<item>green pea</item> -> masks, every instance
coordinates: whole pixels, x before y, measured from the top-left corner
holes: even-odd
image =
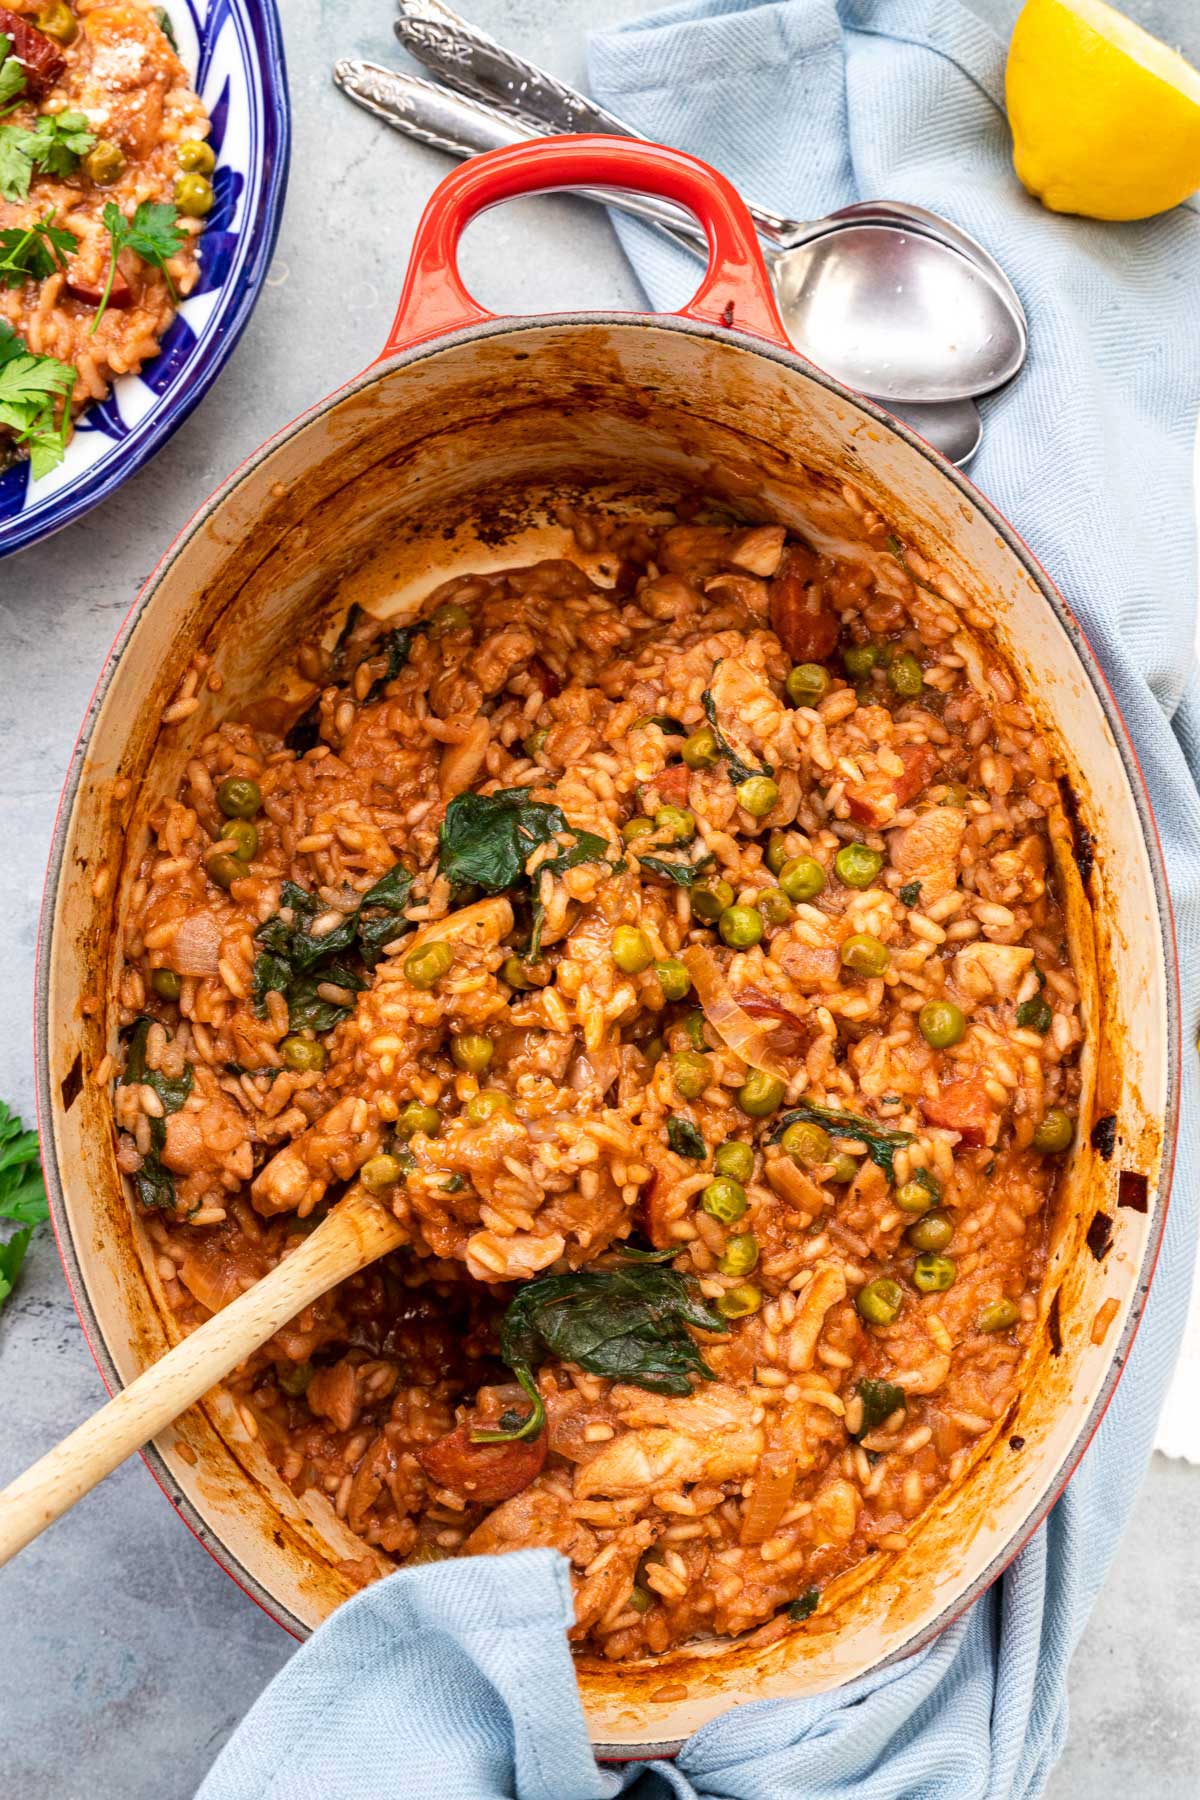
[[[716,920],[734,903],[734,889],[723,878],[693,887],[690,896],[691,910],[696,917],[710,923]]]
[[[453,602],[447,602],[438,606],[430,616],[429,624],[432,636],[438,637],[453,631],[469,627],[471,623],[471,615],[464,606]]]
[[[665,1046],[664,1039],[659,1035],[654,1035],[642,1046],[642,1052],[647,1061],[653,1066],[657,1065],[665,1052]]]
[[[686,844],[692,841],[696,834],[696,823],[694,815],[686,809],[673,805],[666,805],[658,809],[654,816],[654,826],[656,833],[667,834],[669,841],[678,844]]]
[[[986,1305],[979,1316],[977,1323],[979,1331],[991,1333],[1010,1329],[1020,1318],[1019,1307],[1006,1297]]]
[[[951,1047],[960,1041],[965,1033],[966,1021],[963,1011],[953,1002],[932,1000],[925,1003],[918,1014],[918,1026],[926,1042],[935,1049],[943,1049]]]
[[[125,158],[119,146],[109,140],[99,139],[82,158],[80,166],[83,172],[94,185],[103,187],[112,185],[123,173],[126,165]]]
[[[827,670],[819,663],[808,662],[795,665],[786,677],[785,690],[788,697],[796,707],[815,707],[830,689],[831,678]]]
[[[482,1033],[464,1032],[452,1038],[450,1049],[452,1059],[459,1068],[477,1075],[482,1074],[491,1064],[494,1053],[494,1046],[491,1039]]]
[[[703,1051],[708,1047],[704,1031],[705,1019],[703,1011],[698,1008],[690,1010],[683,1021],[683,1028],[691,1045],[695,1050]]]
[[[286,1067],[296,1072],[321,1072],[326,1066],[326,1052],[322,1044],[313,1039],[298,1035],[289,1035],[283,1039],[279,1047],[279,1054]]]
[[[308,1360],[297,1364],[293,1364],[283,1367],[277,1365],[276,1380],[278,1386],[288,1397],[299,1398],[306,1392],[316,1371],[313,1364]]]
[[[842,653],[844,666],[847,674],[853,681],[868,676],[879,660],[879,654],[876,646],[869,644],[849,646]]]
[[[262,799],[261,790],[258,783],[247,777],[229,776],[217,788],[217,802],[220,810],[227,818],[250,819],[261,810]]]
[[[912,700],[921,694],[924,684],[921,663],[911,651],[904,651],[892,657],[887,672],[888,683],[900,699]]]
[[[785,862],[779,874],[780,888],[791,901],[799,904],[813,899],[823,891],[826,885],[826,874],[821,864],[811,855],[799,855]]]
[[[222,852],[208,854],[205,863],[206,871],[213,882],[227,891],[234,881],[245,879],[247,872],[247,865],[237,856]]]
[[[742,1276],[750,1273],[756,1266],[759,1255],[758,1243],[752,1233],[731,1236],[727,1241],[725,1250],[718,1261],[719,1272],[731,1276]]]
[[[757,909],[748,906],[734,905],[727,908],[720,917],[718,928],[722,940],[731,947],[737,949],[746,949],[759,942],[763,934],[763,920]]]
[[[372,1193],[380,1193],[399,1182],[403,1174],[403,1167],[398,1158],[390,1154],[382,1153],[369,1159],[362,1167],[359,1173],[362,1184]]]
[[[737,1093],[737,1101],[743,1112],[752,1117],[765,1117],[778,1110],[785,1094],[785,1085],[783,1081],[760,1070],[753,1070]]]
[[[925,1293],[944,1292],[953,1285],[957,1274],[956,1265],[952,1259],[940,1254],[930,1252],[918,1255],[913,1268],[913,1281],[918,1290]]]
[[[449,944],[441,940],[435,940],[409,953],[404,962],[405,975],[410,984],[419,989],[430,989],[449,971],[453,962],[453,952]]]
[[[714,767],[719,757],[719,749],[715,734],[709,725],[698,729],[685,739],[681,751],[682,760],[691,770],[705,770]]]
[[[894,1197],[895,1204],[904,1212],[919,1215],[928,1212],[933,1206],[937,1197],[932,1185],[915,1178],[902,1184],[896,1191]]]
[[[549,733],[549,727],[540,727],[531,732],[523,741],[523,748],[527,756],[531,759],[536,758],[546,745]]]
[[[233,854],[241,863],[248,863],[252,861],[258,849],[258,832],[253,823],[247,819],[235,818],[229,821],[224,830],[224,839],[233,842],[235,846]]]
[[[738,785],[736,792],[738,801],[744,810],[756,819],[763,818],[773,810],[778,803],[780,790],[777,783],[770,777],[759,775],[750,778]]]
[[[1016,1010],[1016,1022],[1019,1027],[1030,1029],[1042,1035],[1046,1034],[1050,1027],[1053,1019],[1052,1009],[1042,996],[1038,995],[1018,1006]]]
[[[717,1310],[724,1318],[732,1320],[753,1314],[761,1308],[763,1297],[761,1291],[751,1283],[740,1283],[720,1297],[717,1302]]]
[[[200,140],[185,140],[178,145],[176,151],[177,166],[185,173],[197,173],[203,175],[212,175],[216,160],[212,147],[207,142]]]
[[[707,1185],[701,1194],[700,1202],[703,1212],[723,1223],[730,1224],[741,1218],[747,1208],[747,1200],[745,1191],[741,1184],[731,1178],[719,1177]]]
[[[178,1001],[182,991],[182,978],[174,970],[164,967],[153,970],[151,977],[151,984],[154,992],[161,998],[168,1001]]]
[[[904,1298],[903,1290],[895,1280],[882,1276],[865,1285],[860,1291],[855,1302],[858,1313],[866,1323],[879,1326],[889,1326],[898,1318],[903,1308]]]
[[[855,842],[843,846],[836,854],[834,864],[838,879],[847,887],[862,890],[868,888],[876,881],[883,867],[884,860],[883,853],[870,849],[867,845]]]
[[[919,1251],[944,1251],[952,1241],[954,1234],[954,1226],[949,1214],[941,1209],[929,1211],[908,1228],[905,1234],[907,1242]]]
[[[441,1117],[437,1109],[413,1099],[402,1110],[395,1124],[396,1135],[406,1140],[418,1134],[430,1137],[438,1136],[441,1124]]]
[[[773,831],[770,835],[764,858],[764,862],[771,873],[778,877],[789,859],[784,833]]]
[[[842,1152],[834,1158],[829,1179],[840,1185],[847,1185],[854,1181],[858,1173],[859,1167],[858,1161],[848,1153]]]
[[[635,975],[648,968],[653,960],[653,951],[647,935],[639,928],[629,925],[618,925],[614,931],[612,942],[612,958],[618,969],[624,974]]]
[[[707,1057],[696,1051],[677,1051],[671,1056],[672,1076],[676,1091],[683,1099],[696,1099],[707,1089],[710,1078],[710,1067]]]
[[[628,1605],[637,1613],[644,1614],[649,1611],[653,1603],[653,1595],[649,1590],[635,1583],[631,1589]]]
[[[752,1145],[743,1141],[731,1139],[725,1141],[716,1149],[713,1160],[714,1169],[717,1174],[744,1183],[750,1179],[754,1171],[755,1155]]]
[[[623,842],[628,845],[644,837],[653,835],[655,828],[654,821],[645,816],[637,816],[626,822],[622,827],[621,834]]]
[[[1052,1155],[1061,1153],[1069,1147],[1074,1135],[1074,1123],[1068,1113],[1060,1107],[1051,1107],[1044,1115],[1034,1134],[1033,1147],[1042,1154]]]
[[[174,198],[177,211],[187,217],[203,218],[211,211],[215,196],[212,183],[203,175],[196,173],[182,173],[176,179],[174,186]]]
[[[501,1089],[487,1089],[472,1097],[465,1109],[466,1116],[469,1122],[476,1125],[485,1123],[498,1115],[513,1113],[513,1103],[511,1097]]]
[[[842,965],[853,973],[866,977],[877,977],[883,973],[890,961],[890,953],[886,946],[873,936],[857,932],[843,942],[840,953]]]
[[[518,991],[525,991],[542,984],[535,979],[535,971],[540,972],[544,970],[544,964],[528,964],[519,956],[514,953],[506,957],[500,968],[500,975],[507,984]]]
[[[691,979],[688,969],[681,960],[670,958],[656,964],[655,968],[665,999],[670,1002],[676,1002],[685,998],[691,987]]]
[[[757,907],[765,923],[771,926],[778,927],[789,923],[794,917],[794,909],[788,897],[778,888],[769,888],[759,892],[756,898]]]
[[[800,1120],[789,1125],[780,1139],[781,1149],[803,1168],[814,1168],[830,1161],[831,1141],[829,1133],[816,1123]]]

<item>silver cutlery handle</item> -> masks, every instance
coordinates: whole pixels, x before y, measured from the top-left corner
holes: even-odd
[[[412,56],[464,94],[489,104],[497,104],[531,124],[538,134],[588,132],[625,136],[646,141],[643,135],[574,88],[499,43],[452,11],[442,0],[397,0],[399,14],[394,26],[397,37]],[[758,230],[775,244],[796,229],[795,222],[746,203]]]
[[[387,124],[422,143],[452,155],[466,157],[550,134],[497,109],[415,76],[357,59],[342,59],[334,64],[334,82],[362,107]],[[609,207],[615,207],[657,227],[691,253],[707,248],[704,233],[689,213],[655,197],[591,188],[574,190],[583,197]]]

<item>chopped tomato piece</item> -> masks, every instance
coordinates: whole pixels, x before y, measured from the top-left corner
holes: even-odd
[[[496,1420],[483,1421],[472,1415],[452,1432],[417,1451],[419,1462],[433,1483],[463,1495],[466,1499],[492,1505],[511,1498],[528,1486],[542,1470],[547,1452],[547,1436],[544,1430],[534,1439],[498,1444],[478,1444],[471,1441],[471,1433],[479,1428],[496,1429]]]
[[[25,19],[0,5],[0,32],[7,36],[12,46],[12,54],[25,68],[25,87],[20,99],[40,100],[55,86],[66,68],[66,60],[59,46]]]
[[[806,1053],[816,1033],[815,1025],[786,1007],[773,997],[753,987],[745,987],[733,991],[733,997],[743,1010],[753,1018],[768,1018],[776,1022],[776,1027],[770,1034],[770,1047],[785,1057],[799,1057]],[[832,953],[836,961],[836,951]]]
[[[97,282],[88,281],[75,273],[73,266],[68,266],[65,286],[72,296],[88,304],[99,307],[103,294],[103,278]],[[112,309],[125,309],[132,305],[134,297],[132,286],[118,267],[108,299],[108,307]]]
[[[901,748],[898,753],[904,765],[904,772],[897,776],[876,776],[857,786],[848,788],[846,796],[851,816],[860,822],[877,829],[887,823],[928,785],[940,766],[936,751],[929,745],[909,745]]]
[[[651,784],[656,788],[661,798],[672,804],[678,804],[686,801],[689,791],[690,771],[685,763],[670,764],[656,776]]]
[[[959,1133],[964,1146],[978,1147],[993,1143],[997,1134],[998,1114],[979,1074],[947,1084],[933,1100],[923,1099],[921,1103],[926,1119],[930,1123]]]
[[[769,596],[770,623],[788,655],[796,662],[819,661],[829,656],[836,645],[839,632],[839,619],[829,606],[824,585],[817,577],[817,560],[811,553],[794,545],[782,570],[770,583]]]

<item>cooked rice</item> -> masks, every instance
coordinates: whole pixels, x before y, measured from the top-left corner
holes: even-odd
[[[406,1179],[387,1194],[412,1243],[291,1320],[230,1385],[293,1489],[319,1488],[363,1542],[403,1562],[549,1543],[568,1554],[576,1578],[576,1643],[611,1659],[635,1658],[696,1637],[788,1625],[782,1609],[878,1552],[902,1549],[919,1517],[1009,1410],[1034,1322],[1058,1160],[1032,1147],[1048,1108],[1076,1109],[1081,1021],[1046,825],[1057,800],[1052,759],[1007,670],[968,633],[966,598],[867,515],[858,561],[838,565],[774,526],[744,526],[695,502],[667,527],[578,520],[579,563],[607,563],[607,584],[566,559],[452,580],[427,599],[405,666],[389,680],[385,627],[353,612],[335,648],[300,646],[313,704],[290,748],[276,701],[198,741],[178,793],[157,800],[128,918],[120,993],[126,1027],[143,1014],[144,1071],[114,1090],[120,1166],[137,1180],[160,1158],[173,1183],[144,1214],[170,1304],[191,1328],[277,1263],[381,1150],[405,1151]],[[611,1260],[627,1240],[667,1250],[713,1304],[749,1280],[760,1309],[700,1338],[714,1381],[672,1398],[548,1359],[538,1374],[549,1423],[542,1439],[484,1450],[469,1431],[527,1403],[497,1356],[497,1320],[522,1279]],[[639,925],[658,960],[707,947],[726,983],[756,1015],[757,1040],[790,1068],[784,1109],[802,1097],[903,1133],[892,1183],[857,1138],[833,1136],[828,1163],[802,1169],[738,1103],[750,1067],[705,1021],[706,1091],[683,1100],[673,1077],[697,998],[668,1003],[655,967],[623,974],[612,953],[616,926]],[[438,831],[453,796],[522,787],[604,841],[606,858],[556,872],[557,843],[529,860],[530,889],[544,908],[541,966],[517,989],[500,972],[529,939],[529,904],[455,894],[438,870]],[[331,933],[398,860],[415,876],[404,919],[360,993],[331,974],[321,997],[347,1014],[329,1030],[291,1032],[284,994],[262,990],[260,934],[295,882],[312,896],[312,933]],[[641,855],[709,859],[744,906],[776,883],[768,854],[817,858],[828,885],[750,948],[731,950],[692,912],[691,893],[640,865]],[[934,1184],[953,1223],[954,1284],[919,1293],[897,1188],[914,1177]],[[761,821],[740,808],[726,762],[689,770],[676,731],[704,726],[704,691],[742,762],[774,766],[780,797]],[[216,790],[231,775],[259,783],[258,846],[225,889],[209,878],[208,859],[231,842]],[[701,1206],[715,1147],[731,1136],[756,1148],[744,1217],[729,1227]],[[487,1034],[495,1053],[484,1081],[509,1107],[478,1125],[465,1112],[481,1081],[449,1058],[452,1034]],[[925,687],[908,701],[892,691],[884,656],[851,686],[834,643],[916,655]],[[621,826],[670,804],[691,810],[696,843],[673,849],[662,830],[623,846]],[[780,696],[794,660],[824,660],[833,684],[815,707],[792,708]],[[931,1049],[915,1022],[924,1003],[945,997],[967,1015],[960,1043]],[[882,872],[861,890],[838,881],[832,859],[852,841],[883,852]],[[904,1307],[890,1325],[865,1321],[855,1298],[881,1275],[900,1282]],[[414,940],[450,943],[451,966],[431,989],[408,980]],[[856,932],[887,946],[887,969],[859,976],[841,966],[841,945]],[[864,1431],[864,1381],[899,1385],[905,1401]],[[414,1100],[440,1113],[439,1133],[396,1139],[396,1121]],[[190,1070],[184,1105],[159,1122],[155,1083]],[[721,1272],[730,1236],[757,1240],[752,1274]],[[672,1117],[703,1134],[702,1163],[668,1147]],[[1053,1011],[1049,1030],[1017,1025],[1016,1009],[1040,993]],[[324,1069],[289,1067],[296,1035],[324,1044]],[[1013,1302],[1011,1328],[980,1330],[986,1306]],[[155,994],[154,970],[178,976],[178,1001]]]

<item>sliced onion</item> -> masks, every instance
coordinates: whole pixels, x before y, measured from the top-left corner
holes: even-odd
[[[198,911],[189,914],[181,921],[171,941],[170,964],[174,971],[181,976],[201,977],[216,974],[222,933],[221,925],[213,914],[207,911]]]
[[[765,1031],[739,1002],[711,952],[702,946],[692,946],[684,952],[681,959],[689,971],[707,1022],[730,1049],[751,1067],[785,1081],[790,1080],[795,1068],[782,1057],[778,1031]]]
[[[791,1502],[798,1471],[797,1458],[793,1453],[780,1449],[768,1449],[763,1455],[755,1472],[753,1493],[744,1505],[739,1541],[744,1546],[759,1546],[773,1535]]]

